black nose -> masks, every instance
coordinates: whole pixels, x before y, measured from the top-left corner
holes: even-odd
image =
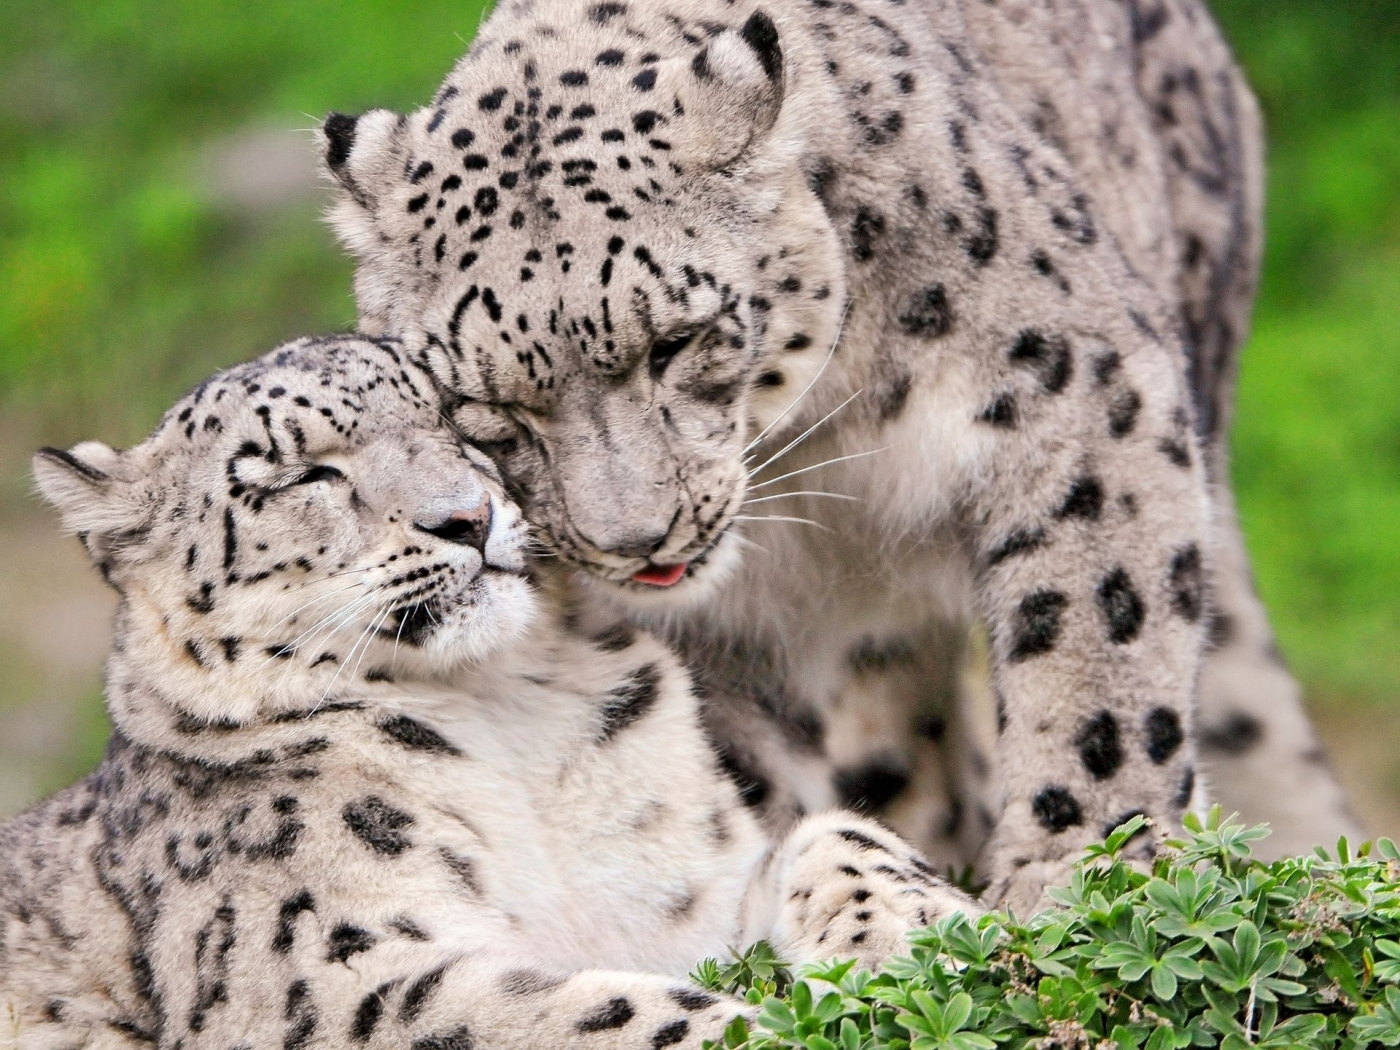
[[[454,511],[445,519],[433,525],[415,521],[415,528],[445,541],[475,548],[483,554],[489,535],[494,511],[489,497],[484,496],[475,509]]]

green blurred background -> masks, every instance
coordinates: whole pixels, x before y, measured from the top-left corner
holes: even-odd
[[[471,37],[485,5],[475,0],[397,2],[305,0],[0,0],[0,466],[0,817],[91,765],[106,734],[97,684],[110,602],[86,572],[74,541],[61,539],[27,491],[28,451],[97,435],[118,445],[140,439],[171,399],[216,367],[247,358],[292,335],[348,327],[354,319],[349,267],[318,218],[326,197],[312,174],[310,128],[325,111],[424,103]],[[1400,832],[1400,729],[1392,706],[1400,696],[1400,183],[1400,0],[1217,0],[1212,4],[1264,104],[1270,137],[1267,263],[1254,336],[1245,355],[1234,434],[1234,477],[1259,581],[1290,663],[1305,684],[1322,729],[1373,831]]]

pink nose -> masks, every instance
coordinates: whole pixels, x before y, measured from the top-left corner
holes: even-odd
[[[493,515],[493,508],[488,496],[483,495],[480,503],[474,509],[453,511],[444,519],[433,523],[415,522],[415,528],[445,541],[474,548],[483,554],[489,536]]]

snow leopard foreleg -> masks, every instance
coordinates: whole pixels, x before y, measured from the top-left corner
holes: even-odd
[[[796,964],[830,958],[855,958],[863,965],[875,969],[888,957],[906,950],[905,934],[959,911],[974,917],[983,913],[980,905],[939,877],[917,851],[881,824],[846,811],[832,811],[803,819],[785,838],[770,857],[751,893],[750,920],[750,929],[768,937],[781,957]]]

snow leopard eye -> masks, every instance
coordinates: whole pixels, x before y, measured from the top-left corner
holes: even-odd
[[[336,467],[326,464],[318,464],[308,470],[293,481],[292,485],[305,485],[323,481],[330,481],[339,480],[345,477],[344,473]]]
[[[648,360],[649,373],[653,379],[659,379],[673,358],[695,340],[698,332],[690,331],[656,341],[652,346]]]

